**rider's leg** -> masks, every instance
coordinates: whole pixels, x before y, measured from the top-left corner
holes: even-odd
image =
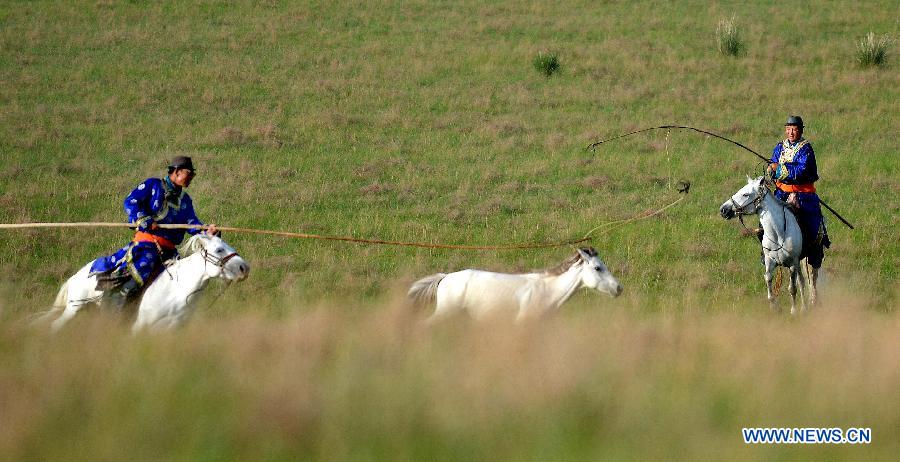
[[[140,243],[133,246],[130,250],[130,256],[128,259],[128,271],[133,277],[120,287],[108,294],[110,307],[116,312],[121,312],[127,304],[135,299],[144,287],[149,284],[155,274],[156,270],[160,263],[157,249],[152,245],[146,245],[146,243]]]
[[[130,279],[120,287],[112,291],[107,295],[110,308],[115,312],[118,313],[122,312],[127,304],[134,299],[136,295],[140,292],[141,287],[135,279]]]

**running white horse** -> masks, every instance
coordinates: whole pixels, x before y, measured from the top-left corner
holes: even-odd
[[[787,204],[777,199],[770,193],[763,176],[753,179],[748,176],[746,185],[720,206],[720,213],[723,218],[730,219],[736,216],[758,214],[763,233],[761,243],[764,260],[766,285],[768,293],[767,297],[773,309],[777,312],[778,308],[773,290],[773,275],[777,266],[788,268],[790,273],[791,314],[797,314],[797,290],[801,291],[801,311],[806,311],[806,302],[804,296],[806,282],[800,265],[803,242],[801,231],[794,213],[790,211]],[[810,303],[815,303],[816,298],[815,275],[812,276],[810,288]]]
[[[135,332],[147,327],[156,330],[170,329],[184,323],[194,311],[196,297],[207,285],[212,278],[222,278],[228,283],[245,279],[249,273],[249,265],[234,249],[218,237],[201,234],[195,234],[181,248],[182,257],[167,267],[162,272],[146,289],[141,297],[136,321],[131,329]],[[61,312],[51,325],[55,332],[75,316],[82,307],[89,304],[100,304],[104,292],[96,290],[96,277],[88,274],[92,263],[88,263],[63,284],[50,311],[40,319],[48,319]]]
[[[436,300],[436,310],[429,319],[429,323],[457,313],[466,312],[477,320],[505,310],[515,312],[517,321],[540,316],[556,310],[580,288],[587,287],[616,297],[622,293],[622,287],[600,259],[594,248],[582,248],[573,256],[554,268],[541,273],[508,274],[469,269],[448,274],[438,273],[416,281],[409,290],[408,296],[417,302],[422,303]]]

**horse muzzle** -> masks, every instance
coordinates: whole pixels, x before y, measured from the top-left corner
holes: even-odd
[[[250,265],[240,257],[238,256],[227,263],[226,268],[226,276],[227,278],[237,282],[242,281],[249,276],[250,269]]]
[[[719,212],[722,217],[727,220],[734,218],[737,215],[730,203],[724,203],[720,208]]]

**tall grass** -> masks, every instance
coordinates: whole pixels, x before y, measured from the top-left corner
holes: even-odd
[[[808,316],[792,320],[769,314],[761,304],[754,313],[680,314],[647,317],[615,309],[595,295],[581,298],[561,316],[515,327],[504,321],[474,324],[460,319],[427,329],[420,323],[426,313],[412,311],[405,303],[388,300],[360,308],[322,305],[302,310],[278,322],[251,313],[216,319],[205,312],[186,329],[169,334],[131,337],[105,317],[85,315],[53,338],[6,323],[0,325],[0,458],[5,460],[224,459],[315,460],[374,459],[401,460],[573,460],[726,459],[730,460],[887,459],[900,448],[895,432],[900,424],[900,403],[893,397],[900,384],[895,352],[900,345],[897,319],[862,309],[857,299],[838,295]],[[872,446],[744,447],[739,430],[753,426],[871,427]]]
[[[717,26],[716,33],[716,42],[718,51],[723,54],[733,56],[738,56],[745,47],[744,43],[734,17],[720,20]]]
[[[891,43],[890,38],[886,35],[878,37],[873,32],[869,32],[858,44],[856,51],[856,60],[859,65],[863,67],[874,66],[883,66],[886,62],[888,50]]]

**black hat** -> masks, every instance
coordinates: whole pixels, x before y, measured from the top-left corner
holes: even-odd
[[[793,115],[788,117],[787,121],[784,126],[797,126],[801,128],[803,128],[804,127],[802,118],[799,116],[795,116]]]
[[[170,171],[178,169],[187,169],[191,171],[195,170],[190,157],[184,156],[175,156],[168,167]]]

